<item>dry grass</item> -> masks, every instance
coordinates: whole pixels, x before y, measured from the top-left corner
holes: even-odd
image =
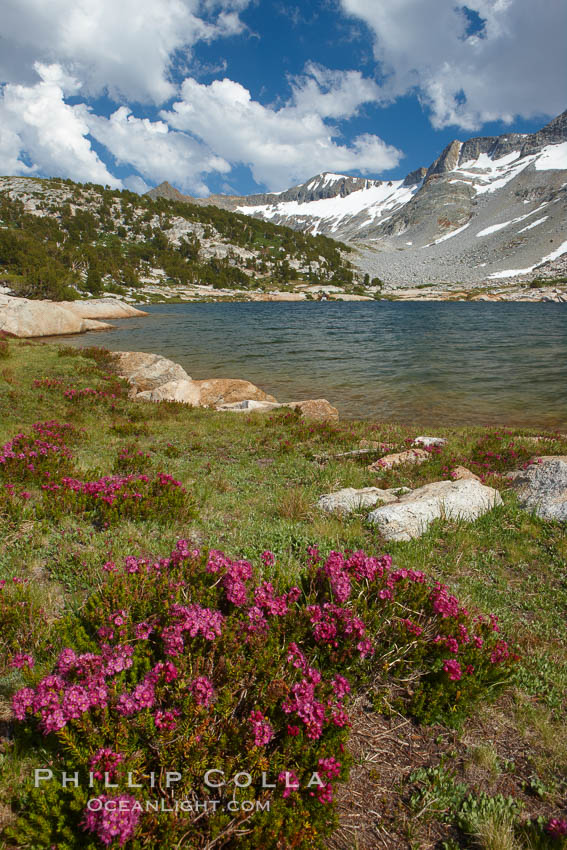
[[[515,837],[513,823],[510,818],[502,816],[497,817],[493,816],[488,818],[483,822],[479,824],[475,833],[475,837],[482,850],[522,850],[521,845],[517,841]]]
[[[312,501],[304,489],[300,487],[294,486],[283,492],[277,501],[276,506],[277,513],[281,518],[292,521],[302,521],[309,518],[313,510],[313,506]]]

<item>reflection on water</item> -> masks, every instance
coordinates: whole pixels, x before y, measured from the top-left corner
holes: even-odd
[[[567,306],[559,304],[419,303],[366,302],[345,304],[327,303],[256,303],[152,305],[146,318],[113,321],[114,330],[101,334],[90,334],[60,340],[75,345],[103,345],[115,350],[139,350],[160,353],[182,364],[192,378],[233,377],[248,379],[282,400],[325,397],[338,407],[342,416],[435,424],[500,423],[554,427],[567,425]]]

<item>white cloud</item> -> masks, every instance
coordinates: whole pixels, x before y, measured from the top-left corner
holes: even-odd
[[[41,79],[35,85],[29,86],[8,84],[0,89],[0,172],[7,174],[27,174],[36,173],[68,177],[76,180],[110,185],[119,188],[122,183],[111,175],[92,147],[87,135],[89,131],[84,118],[84,107],[70,106],[64,102],[64,92],[77,92],[77,84],[57,66],[44,66],[37,63],[36,70]]]
[[[237,12],[246,7],[248,0],[225,0],[219,3],[197,0],[48,0],[2,0],[2,34],[0,38],[0,80],[6,82],[33,83],[32,67],[35,60],[64,64],[83,85],[83,91],[93,97],[106,90],[114,100],[146,101],[160,104],[175,95],[176,88],[169,78],[170,66],[176,52],[183,52],[185,61],[192,46],[200,40],[208,41],[242,32],[243,26]]]
[[[93,137],[110,151],[118,163],[133,166],[146,179],[153,183],[169,180],[182,190],[195,192],[200,195],[208,195],[208,189],[202,179],[202,174],[213,172],[227,173],[231,168],[228,162],[212,153],[207,147],[184,133],[170,130],[165,122],[137,118],[125,107],[121,107],[108,118],[98,116],[84,110],[84,119]]]
[[[497,120],[512,121],[515,116],[532,117],[557,114],[564,109],[567,56],[563,43],[567,26],[567,6],[563,0],[542,0],[534,4],[533,0],[468,0],[460,5],[453,0],[397,0],[391,3],[380,0],[340,0],[344,11],[365,21],[375,35],[375,55],[386,77],[381,87],[384,96],[393,99],[415,89],[431,109],[433,125],[440,127],[455,124],[469,130],[475,130],[486,122]],[[467,18],[464,11],[465,6],[485,20],[484,31],[467,36]]]
[[[376,84],[362,78],[359,72],[332,72],[309,65],[305,78],[294,81],[292,100],[279,108],[267,107],[252,99],[249,91],[240,84],[228,79],[214,81],[209,85],[201,85],[193,79],[186,79],[182,87],[182,99],[173,104],[172,110],[160,114],[172,127],[194,134],[219,156],[233,163],[248,165],[256,181],[276,191],[324,170],[379,172],[393,167],[400,161],[401,153],[375,135],[365,134],[354,139],[350,145],[343,145],[335,141],[339,131],[323,119],[352,117],[364,103],[375,98]]]
[[[299,113],[318,115],[323,118],[344,119],[353,117],[359,111],[362,104],[379,100],[381,96],[380,87],[372,80],[364,77],[360,71],[340,71],[328,69],[309,62],[304,74],[292,80],[293,103]]]

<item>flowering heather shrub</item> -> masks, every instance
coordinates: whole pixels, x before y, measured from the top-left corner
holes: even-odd
[[[147,470],[152,464],[151,458],[150,454],[141,450],[137,444],[133,443],[126,446],[119,452],[114,462],[113,468],[113,472],[130,474],[141,473]]]
[[[109,402],[113,403],[122,398],[126,398],[127,394],[126,384],[113,376],[109,375],[102,378],[104,383],[103,387],[90,387],[78,388],[56,378],[42,378],[33,380],[33,388],[57,392],[66,400],[73,403],[73,406],[96,404],[102,402]]]
[[[443,470],[447,475],[456,465],[462,465],[468,468],[484,480],[489,476],[517,468],[528,462],[533,454],[532,450],[521,445],[509,430],[492,430],[483,435],[472,448],[468,457],[454,457],[449,460]]]
[[[58,482],[54,481],[42,485],[44,496],[43,511],[45,515],[56,519],[67,514],[87,514],[95,524],[102,525],[114,523],[123,519],[153,519],[160,522],[166,523],[172,519],[189,514],[189,504],[187,494],[181,483],[168,474],[159,473],[154,476],[139,474],[106,476],[94,481],[83,481],[69,477],[64,477]]]
[[[72,456],[64,440],[75,437],[77,432],[71,425],[52,422],[36,423],[32,426],[34,431],[33,435],[19,434],[0,448],[0,477],[9,478],[11,483],[15,481],[44,481],[63,474],[68,474],[73,471]]]
[[[355,598],[358,618],[365,625],[357,649],[372,658],[375,672],[387,671],[387,680],[404,682],[405,693],[402,698],[406,711],[426,722],[466,716],[479,698],[486,698],[487,688],[493,693],[510,678],[510,666],[517,658],[500,636],[496,617],[470,613],[441,583],[429,584],[423,572],[403,569],[393,570],[390,555],[379,558],[368,557],[363,552],[345,553],[332,552],[318,569],[317,578],[322,587],[327,587],[328,596],[344,603]],[[317,563],[318,553],[312,550],[311,561]],[[349,629],[361,628],[356,624]]]
[[[22,844],[41,847],[152,846],[207,846],[222,834],[224,847],[249,849],[286,847],[309,848],[321,846],[334,823],[333,800],[337,782],[346,779],[349,761],[344,748],[349,732],[349,697],[362,682],[389,675],[412,684],[405,703],[417,715],[431,719],[443,711],[465,713],[485,687],[506,680],[512,655],[499,635],[495,618],[474,617],[440,584],[429,585],[421,572],[393,569],[390,557],[333,552],[323,561],[315,548],[310,549],[302,586],[279,590],[270,582],[256,583],[252,565],[215,550],[201,551],[182,539],[169,556],[156,561],[128,556],[123,565],[104,563],[105,583],[67,627],[65,647],[49,675],[27,674],[31,685],[16,692],[12,707],[23,728],[43,736],[53,771],[79,772],[86,780],[79,789],[60,789],[55,781],[45,784],[45,794],[30,793],[18,821],[7,833]],[[158,797],[169,811],[182,801],[201,800],[201,807],[159,816],[152,807]],[[103,808],[106,799],[130,800],[120,821]],[[263,565],[273,563],[272,553],[263,553]],[[113,788],[105,787],[104,773],[112,777]],[[128,786],[128,772],[141,787]],[[69,840],[60,839],[62,822]],[[86,799],[99,800],[90,811]],[[178,771],[169,783],[166,772]],[[210,804],[203,818],[203,800]],[[269,803],[269,811],[254,808]]]

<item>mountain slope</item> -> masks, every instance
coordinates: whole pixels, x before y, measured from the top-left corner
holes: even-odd
[[[137,300],[150,288],[175,286],[194,288],[229,291],[271,290],[290,281],[334,285],[352,284],[353,277],[345,246],[324,236],[315,236],[210,206],[193,206],[175,199],[153,198],[68,180],[19,177],[0,177],[0,286],[27,297],[49,297],[59,301],[81,294],[119,293]]]
[[[414,171],[403,180],[384,181],[324,173],[279,194],[250,195],[246,197],[214,196],[200,201],[315,234],[325,234],[351,243],[359,249],[353,260],[361,270],[396,284],[453,281],[473,283],[493,278],[535,274],[538,266],[567,253],[565,226],[567,218],[567,111],[536,133],[528,135],[510,134],[451,142],[431,166]],[[150,192],[155,197],[165,194],[169,188],[163,185]]]

